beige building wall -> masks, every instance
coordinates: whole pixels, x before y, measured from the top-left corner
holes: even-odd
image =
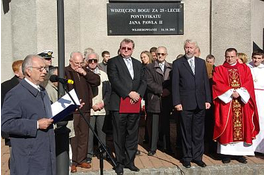
[[[263,6],[264,2],[257,0],[242,0],[239,5],[237,0],[224,1],[218,0],[205,0],[201,1],[189,0],[183,0],[184,6],[184,35],[175,35],[121,36],[107,36],[107,6],[108,0],[64,0],[65,10],[65,63],[68,65],[69,56],[72,51],[79,51],[83,52],[85,48],[92,47],[100,55],[102,51],[106,50],[110,51],[111,56],[115,56],[119,47],[120,41],[124,38],[130,38],[134,40],[136,45],[133,57],[138,58],[142,50],[148,50],[154,46],[166,46],[169,54],[167,58],[169,62],[172,62],[178,54],[183,53],[183,42],[189,38],[197,41],[201,49],[201,57],[205,58],[207,54],[211,53],[216,55],[218,64],[222,63],[224,50],[228,47],[236,47],[239,51],[249,53],[252,51],[252,43],[254,40],[263,48],[263,17],[264,11]],[[57,55],[58,50],[57,31],[57,1],[51,0],[13,0],[6,4],[2,2],[1,20],[2,24],[1,31],[2,39],[1,44],[1,82],[5,81],[13,76],[11,65],[14,60],[23,59],[29,54],[37,53],[43,50],[50,49],[54,51],[54,65],[58,64]],[[8,11],[4,13],[4,5],[9,7]],[[256,9],[260,10],[257,13]]]

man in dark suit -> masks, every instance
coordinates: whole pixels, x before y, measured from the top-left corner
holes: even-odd
[[[10,79],[6,81],[1,84],[1,107],[3,104],[6,93],[12,89],[14,87],[19,84],[20,80],[21,80],[25,77],[24,76],[22,72],[22,66],[23,60],[17,60],[12,63],[12,68],[15,75]]]
[[[143,97],[146,87],[146,83],[144,79],[143,74],[142,64],[137,60],[131,57],[134,49],[134,41],[129,39],[125,39],[121,41],[119,51],[121,54],[109,60],[107,70],[109,80],[111,84],[112,90],[110,100],[110,111],[112,111],[113,125],[113,135],[115,152],[117,160],[117,166],[115,170],[117,174],[123,174],[123,167],[128,168],[133,171],[139,171],[139,169],[134,165],[134,161],[137,150],[138,138],[139,121],[140,117],[139,113],[119,113],[119,109],[120,99],[128,97],[130,98],[131,103],[135,103],[139,101],[141,96]]]
[[[12,148],[10,163],[10,175],[25,174],[55,175],[56,171],[55,144],[55,137],[52,122],[54,121],[49,117],[52,117],[51,106],[50,100],[45,89],[39,84],[44,81],[44,79],[47,73],[48,68],[41,57],[37,55],[28,55],[24,60],[22,66],[22,70],[25,77],[19,84],[7,93],[2,109],[1,121],[2,131],[6,132],[10,137]]]
[[[1,107],[3,106],[4,100],[7,93],[8,92],[17,85],[18,85],[20,81],[24,78],[24,76],[22,72],[22,66],[23,60],[17,60],[12,63],[12,68],[15,75],[10,79],[6,81],[1,84]],[[5,145],[6,145],[10,146],[10,151],[11,153],[11,148],[10,141],[8,138],[9,137],[6,133],[2,132],[1,131],[1,135],[4,139],[5,137]]]
[[[194,52],[197,47],[197,42],[190,40],[186,40],[184,45],[185,55],[178,59],[173,62],[172,79],[172,85],[173,105],[176,110],[180,112],[181,123],[182,145],[183,157],[182,161],[183,165],[187,168],[191,168],[190,162],[192,161],[202,167],[204,167],[207,165],[202,161],[202,157],[204,152],[204,126],[205,110],[210,108],[211,97],[205,61],[199,58],[194,56]]]

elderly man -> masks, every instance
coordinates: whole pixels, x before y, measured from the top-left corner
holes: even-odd
[[[39,85],[43,82],[48,70],[42,58],[37,55],[28,55],[24,60],[22,67],[22,71],[25,77],[18,85],[7,93],[2,109],[2,116],[1,120],[2,130],[10,135],[10,138],[12,147],[10,169],[10,175],[25,174],[56,175],[55,149],[55,139],[52,122],[51,104],[49,98],[45,89]]]
[[[91,71],[83,67],[84,63],[84,59],[81,52],[72,52],[70,56],[70,60],[69,61],[70,65],[65,68],[65,75],[67,79],[72,79],[75,83],[72,85],[68,84],[68,90],[75,89],[78,96],[85,104],[80,111],[84,114],[85,119],[77,112],[73,113],[74,126],[75,136],[71,138],[72,154],[72,161],[71,172],[73,173],[77,172],[77,166],[84,168],[89,168],[92,166],[86,162],[88,142],[88,138],[89,128],[85,120],[89,121],[90,115],[90,110],[92,106],[92,97],[93,99],[92,86],[97,87],[100,83],[100,79],[99,75],[95,74]]]
[[[147,85],[147,92],[146,90],[147,97],[146,104],[146,108],[148,115],[147,114],[148,135],[151,136],[150,143],[149,142],[150,147],[150,151],[148,153],[149,156],[153,156],[156,153],[158,137],[158,132],[163,143],[163,149],[168,153],[172,152],[170,144],[170,124],[169,120],[172,109],[171,83],[170,76],[172,65],[166,61],[167,50],[165,46],[158,47],[156,53],[158,58],[152,63],[147,65],[145,74]],[[160,122],[160,127],[158,126]]]
[[[96,126],[98,135],[103,144],[106,145],[106,135],[102,130],[105,118],[105,115],[108,114],[107,108],[111,91],[110,85],[107,74],[103,71],[99,69],[99,63],[98,65],[99,58],[98,54],[93,52],[89,54],[88,54],[86,59],[88,67],[87,68],[96,74],[100,76],[100,85],[97,87],[93,88],[93,93],[94,91],[95,95],[92,100],[92,108],[90,111],[91,116],[90,119],[90,123],[93,129],[95,130],[95,126]],[[89,133],[88,150],[87,159],[90,163],[94,154],[93,148],[94,142],[93,143],[94,137],[94,135],[90,128]],[[104,154],[104,157],[106,157],[106,154]]]
[[[180,112],[181,123],[182,145],[183,157],[182,162],[184,167],[188,168],[192,167],[190,163],[192,161],[201,167],[205,167],[207,165],[202,161],[202,157],[204,152],[204,130],[205,110],[210,108],[211,96],[205,61],[195,56],[195,49],[199,47],[197,47],[197,42],[192,40],[187,39],[184,44],[185,56],[175,60],[173,63],[172,78],[172,85],[173,105],[176,110]]]
[[[222,163],[229,163],[232,157],[242,163],[248,163],[244,155],[254,155],[254,148],[252,145],[252,141],[259,132],[259,122],[255,98],[253,81],[250,69],[246,64],[239,64],[237,61],[237,50],[234,48],[228,48],[225,52],[225,62],[221,65],[216,67],[213,76],[213,95],[215,110],[215,122],[213,138],[218,142],[217,153],[222,154]]]
[[[121,41],[119,51],[120,55],[110,59],[108,62],[107,72],[112,89],[110,100],[110,110],[112,111],[113,127],[113,136],[115,152],[117,160],[117,166],[115,170],[117,174],[123,174],[123,169],[124,167],[128,168],[132,171],[139,171],[139,169],[135,166],[134,161],[137,150],[138,140],[138,134],[140,115],[138,111],[133,111],[133,113],[120,113],[119,105],[122,99],[129,98],[131,104],[137,103],[144,94],[146,87],[146,83],[143,76],[143,71],[141,62],[132,57],[133,50],[135,45],[133,40],[129,39],[125,39]]]

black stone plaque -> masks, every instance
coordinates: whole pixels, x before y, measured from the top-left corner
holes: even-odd
[[[108,3],[107,6],[108,28],[108,35],[184,35],[184,7],[183,3]]]

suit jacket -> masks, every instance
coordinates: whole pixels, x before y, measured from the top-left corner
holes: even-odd
[[[50,117],[51,113],[51,104],[45,88],[43,98],[40,92],[23,79],[19,84],[8,92],[2,110],[1,122],[2,130],[10,135],[11,145],[12,145],[11,164],[10,174],[13,175],[21,174],[56,175],[55,143],[55,137],[53,127],[51,124],[46,130],[41,130],[37,129],[37,120]]]
[[[82,103],[83,101],[85,104],[80,110],[83,112],[89,112],[90,114],[90,110],[92,106],[92,100],[93,96],[92,87],[97,87],[100,83],[100,79],[99,75],[96,74],[89,70],[85,68],[83,69],[87,72],[86,76],[81,75],[71,68],[70,64],[69,66],[65,68],[65,76],[67,79],[71,79],[74,80],[74,84],[72,85],[68,84],[68,90],[76,89],[75,90],[79,99],[82,99]],[[79,114],[78,110],[77,112],[74,112]]]
[[[162,112],[161,111],[161,103],[162,97],[164,100],[164,102],[167,101],[169,106],[172,106],[171,99],[171,95],[169,96],[170,98],[161,96],[165,88],[171,92],[171,79],[170,75],[172,67],[171,63],[165,62],[165,70],[164,74],[160,68],[159,63],[155,61],[155,62],[148,64],[145,69],[145,76],[147,84],[146,97],[147,97],[146,102],[146,108],[147,112],[158,113]]]
[[[131,91],[135,91],[139,93],[141,97],[143,97],[146,89],[146,82],[144,79],[144,74],[142,64],[137,60],[133,58],[132,57],[132,61],[134,72],[134,79],[131,78],[130,74],[121,54],[109,60],[108,63],[107,71],[112,90],[110,99],[110,103],[109,110],[115,111],[119,111],[120,97],[124,98],[129,96],[128,95]]]
[[[13,77],[9,80],[6,81],[1,84],[1,107],[3,104],[5,96],[7,93],[9,91],[17,85],[19,84],[19,78],[15,76]]]
[[[173,106],[175,106],[179,104],[181,104],[183,108],[183,110],[193,110],[197,108],[201,109],[205,109],[205,102],[211,102],[211,97],[208,77],[205,62],[204,60],[197,57],[195,57],[195,76],[193,73],[187,60],[185,56],[183,56],[173,62],[172,79],[172,88]]]

